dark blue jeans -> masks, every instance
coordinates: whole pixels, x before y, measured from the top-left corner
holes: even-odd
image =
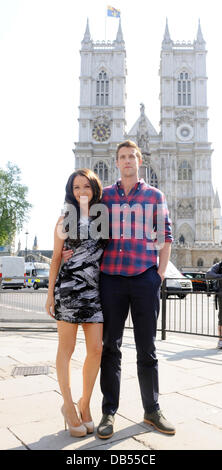
[[[101,373],[100,380],[103,397],[102,409],[103,413],[114,415],[118,408],[119,402],[121,371],[121,346],[125,323],[130,307],[134,330],[134,335],[137,353],[137,370],[143,406],[145,411],[150,413],[159,409],[158,398],[159,393],[158,376],[158,361],[156,357],[155,341],[156,335],[157,320],[159,312],[159,304],[161,280],[155,265],[141,274],[128,277],[116,275],[108,275],[102,272],[100,278],[100,293],[104,319],[103,350],[101,364]]]

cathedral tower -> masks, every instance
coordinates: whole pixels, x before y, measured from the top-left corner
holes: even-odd
[[[160,158],[162,163],[161,189],[166,193],[171,211],[171,216],[174,221],[174,235],[177,242],[188,243],[191,247],[196,243],[206,243],[214,241],[213,224],[213,201],[214,195],[211,180],[211,145],[208,140],[207,91],[206,58],[207,51],[199,22],[196,40],[192,43],[183,41],[172,42],[169,32],[167,21],[162,45],[160,70],[161,140]]]
[[[91,37],[89,27],[88,19],[80,50],[81,60],[80,89],[79,124],[79,140],[75,145],[74,153],[75,155],[75,169],[86,167],[91,169],[97,173],[104,186],[113,183],[117,176],[117,171],[115,165],[115,152],[117,144],[122,140],[125,132],[125,104],[126,56],[125,47],[120,20],[116,38],[114,41],[100,41],[94,42]]]

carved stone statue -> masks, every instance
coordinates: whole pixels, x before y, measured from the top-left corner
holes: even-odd
[[[145,107],[143,103],[141,103],[140,106],[140,110],[141,116],[144,116],[145,114]]]
[[[140,148],[142,153],[148,155],[150,155],[149,144],[149,137],[147,125],[145,115],[145,107],[143,103],[141,103],[140,106],[140,111],[139,128],[137,132],[137,141],[138,145]]]

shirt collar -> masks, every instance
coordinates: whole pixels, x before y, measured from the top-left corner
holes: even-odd
[[[136,184],[135,183],[134,189],[139,189],[141,185],[145,183],[144,179],[142,178],[140,178]],[[122,189],[122,184],[121,179],[118,179],[116,184],[118,189]]]

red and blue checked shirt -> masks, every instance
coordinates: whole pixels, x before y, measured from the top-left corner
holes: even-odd
[[[161,248],[161,243],[173,241],[171,230],[171,223],[169,216],[166,200],[164,194],[158,189],[145,183],[142,178],[131,190],[129,194],[126,196],[120,180],[111,186],[104,188],[101,202],[107,206],[109,211],[109,241],[107,246],[104,251],[101,266],[101,271],[107,274],[129,276],[137,275],[143,272],[153,265],[157,265],[158,248]]]

